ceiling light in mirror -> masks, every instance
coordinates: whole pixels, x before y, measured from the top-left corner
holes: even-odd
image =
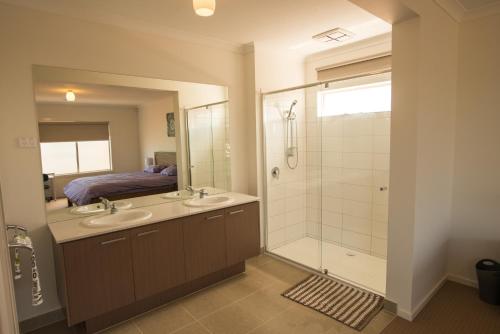
[[[216,2],[215,0],[193,0],[193,7],[196,14],[200,16],[206,17],[211,16],[213,15],[215,10]]]
[[[66,92],[65,97],[66,101],[69,102],[74,102],[76,100],[76,96],[74,92],[71,90],[70,90]]]

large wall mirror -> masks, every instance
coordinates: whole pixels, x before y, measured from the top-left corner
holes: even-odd
[[[33,71],[35,99],[40,139],[40,147],[48,223],[79,218],[83,215],[99,214],[106,210],[107,201],[112,201],[119,208],[139,207],[186,199],[194,195],[193,190],[204,189],[210,193],[217,193],[231,190],[229,126],[229,103],[227,87],[222,86],[157,79],[42,66],[34,66]]]

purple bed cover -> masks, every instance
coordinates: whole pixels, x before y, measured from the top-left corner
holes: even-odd
[[[174,185],[177,183],[177,176],[167,176],[156,173],[148,173],[140,172],[120,173],[86,177],[76,179],[68,183],[64,188],[65,195],[74,203],[78,205],[83,205],[90,204],[92,199],[119,194],[130,193],[152,190],[152,189]]]

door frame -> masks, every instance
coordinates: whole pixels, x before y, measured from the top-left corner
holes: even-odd
[[[0,290],[6,292],[0,295],[0,332],[18,334],[19,332],[19,328],[16,309],[14,286],[12,278],[10,255],[8,247],[7,235],[5,227],[4,217],[2,204],[1,189],[0,190]]]

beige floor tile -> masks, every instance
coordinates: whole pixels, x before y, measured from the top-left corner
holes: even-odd
[[[254,257],[246,261],[247,268],[248,267],[259,267],[264,264],[268,263],[269,261],[273,260],[272,257],[269,256],[264,254],[261,254],[261,255]]]
[[[180,303],[191,315],[197,319],[201,318],[222,308],[223,307],[228,305],[234,301],[227,296],[228,295],[223,294],[218,286],[212,287],[205,290],[201,291],[182,300]]]
[[[297,305],[289,308],[277,316],[251,332],[253,334],[273,333],[274,334],[302,334],[325,333],[329,330],[338,325],[336,321],[303,306]]]
[[[285,298],[280,295],[283,290],[281,287],[271,286],[264,289],[262,289],[251,295],[237,302],[241,307],[258,318],[264,321],[267,321],[274,317],[288,308],[292,306],[293,302]]]
[[[195,323],[190,325],[172,333],[173,334],[211,334],[207,330],[198,323]]]
[[[187,325],[194,322],[194,320],[183,307],[178,304],[173,304],[166,307],[148,313],[134,320],[137,325],[143,334],[165,334],[170,333]]]
[[[102,332],[102,334],[142,334],[142,332],[141,332],[133,321],[128,321],[128,322],[115,326],[109,329]]]
[[[264,322],[263,321],[247,311],[241,306],[237,304],[233,304],[214,313],[199,321],[210,330],[213,334],[244,334],[257,327]]]
[[[267,275],[271,276],[271,278],[276,280],[290,284],[290,288],[294,284],[295,284],[312,274],[308,272],[295,267],[283,262],[272,259],[272,260],[264,264],[258,268],[261,272]]]
[[[231,300],[234,301],[241,299],[261,289],[269,286],[273,284],[273,280],[259,272],[255,270],[242,274],[217,286],[218,291],[219,291]]]
[[[366,334],[378,334],[382,332],[396,316],[392,313],[389,312],[385,310],[381,310],[370,322],[363,330],[361,333]]]

